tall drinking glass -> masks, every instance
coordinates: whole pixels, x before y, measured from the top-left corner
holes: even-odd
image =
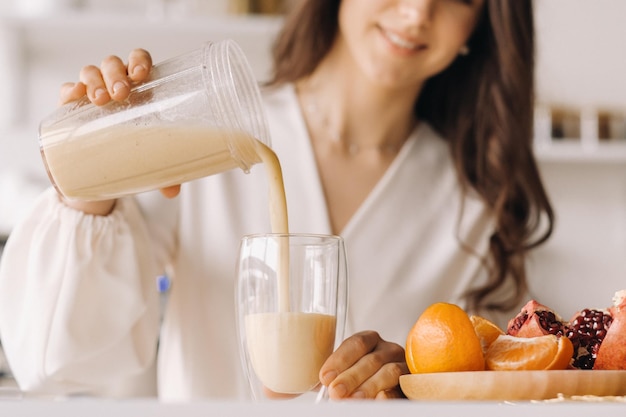
[[[250,384],[252,399],[258,401],[277,398],[314,396],[317,401],[327,398],[325,389],[319,387],[319,371],[325,361],[343,339],[347,304],[347,268],[344,244],[341,237],[328,235],[298,234],[266,234],[245,236],[241,241],[237,274],[236,302],[241,355],[242,363]]]

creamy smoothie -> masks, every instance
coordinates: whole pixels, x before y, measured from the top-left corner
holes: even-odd
[[[261,142],[257,141],[257,152],[266,169],[269,185],[269,209],[272,233],[276,233],[287,234],[289,230],[286,198],[281,166],[279,160],[274,152],[268,147]],[[287,239],[281,239],[278,241],[280,253],[280,260],[277,273],[279,277],[279,310],[285,312],[289,310],[289,248]]]
[[[147,126],[120,125],[93,131],[77,128],[68,139],[68,132],[55,130],[41,132],[40,143],[43,159],[53,182],[59,191],[68,198],[91,200],[115,198],[123,194],[136,193],[181,183],[220,172],[239,167],[232,155],[231,148],[250,165],[260,161],[255,145],[258,141],[244,132],[220,130],[212,127],[177,124]]]
[[[324,362],[334,349],[335,328],[336,320],[334,316],[312,313],[280,312],[252,314],[246,316],[245,323],[250,359],[258,377],[265,386],[274,392],[295,394],[309,391],[319,383],[319,371]]]
[[[244,317],[247,347],[252,366],[263,385],[270,390],[279,393],[297,394],[309,391],[319,383],[319,370],[334,348],[336,325],[336,317],[332,315],[289,311],[289,242],[286,238],[278,240],[279,250],[279,259],[277,272],[278,280],[278,312],[251,314]],[[257,142],[257,152],[266,169],[270,187],[270,213],[272,232],[288,234],[287,207],[282,173],[279,161],[275,153],[261,142]]]

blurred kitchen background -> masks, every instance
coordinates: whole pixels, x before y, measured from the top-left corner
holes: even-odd
[[[537,70],[536,153],[558,216],[554,237],[532,259],[531,282],[536,297],[568,317],[581,307],[607,307],[615,290],[626,288],[626,52],[623,46],[626,36],[623,18],[626,14],[626,0],[535,0],[538,45]],[[132,48],[141,47],[151,51],[156,62],[196,48],[207,40],[231,38],[237,41],[247,55],[260,82],[268,76],[270,44],[281,23],[281,10],[291,0],[2,0],[0,7],[0,76],[3,86],[0,93],[0,250],[16,221],[32,204],[36,196],[49,184],[38,152],[37,133],[39,121],[57,106],[59,86],[65,81],[76,81],[80,67],[90,63],[98,65],[106,55],[115,54],[125,57]],[[0,350],[0,374],[3,368]]]

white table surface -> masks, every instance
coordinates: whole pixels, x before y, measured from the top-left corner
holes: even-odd
[[[516,417],[581,417],[598,416],[617,417],[626,416],[626,403],[614,402],[593,402],[524,403],[470,402],[446,403],[422,402],[405,400],[383,401],[348,401],[319,404],[305,404],[285,401],[259,404],[223,402],[161,403],[155,400],[139,400],[117,401],[77,398],[68,400],[49,400],[16,398],[0,397],[0,416],[14,417],[29,416],[61,417],[98,417],[102,416],[127,417],[219,417],[242,416],[301,417],[317,416],[332,417],[425,417],[429,416],[444,417],[489,417],[493,416]]]

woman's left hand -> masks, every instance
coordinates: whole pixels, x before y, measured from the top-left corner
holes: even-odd
[[[383,340],[377,332],[371,331],[364,331],[347,338],[327,360],[320,370],[320,380],[328,389],[330,399],[377,399],[404,398],[399,386],[399,376],[409,373],[405,358],[405,351],[400,345]]]

